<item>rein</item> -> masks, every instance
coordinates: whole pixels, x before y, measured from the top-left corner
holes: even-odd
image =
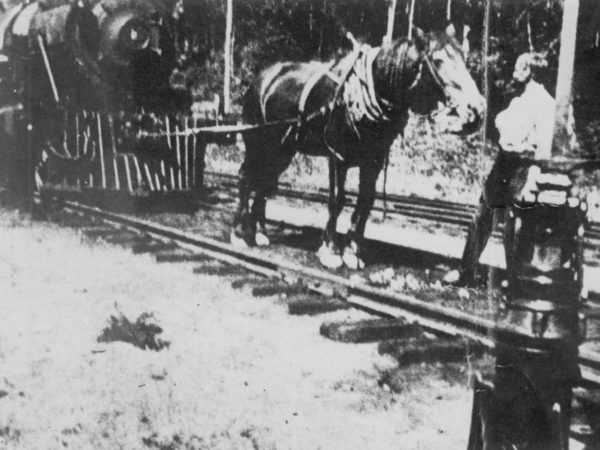
[[[427,114],[414,114],[417,116],[423,118],[433,118],[446,111],[452,109],[452,105],[448,104],[449,97],[446,94],[445,84],[435,69],[434,65],[429,54],[425,52],[421,60],[420,65],[419,74],[409,89],[413,89],[418,84],[422,77],[423,64],[426,66],[434,82],[435,86],[439,88],[444,94],[446,100],[444,103],[444,107],[433,111]]]

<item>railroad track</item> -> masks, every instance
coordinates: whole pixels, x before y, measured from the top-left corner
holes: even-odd
[[[296,295],[303,296],[308,294],[319,297],[318,303],[324,306],[315,313],[326,312],[343,307],[355,307],[380,317],[396,319],[392,326],[405,328],[390,333],[389,327],[378,340],[411,333],[417,328],[433,334],[438,338],[433,341],[427,340],[429,358],[424,358],[427,362],[444,361],[452,349],[444,344],[467,340],[471,351],[481,355],[481,348],[491,352],[495,345],[493,337],[494,331],[498,331],[509,337],[520,337],[523,332],[515,327],[500,326],[490,319],[472,315],[455,309],[422,301],[410,295],[376,287],[328,272],[274,257],[255,249],[237,249],[226,243],[196,234],[192,234],[130,215],[118,214],[67,200],[61,205],[76,218],[73,226],[80,228],[90,223],[84,233],[94,236],[112,236],[108,241],[129,246],[137,253],[154,253],[158,262],[197,262],[204,265],[208,261],[216,261],[223,267],[201,266],[193,272],[232,277],[232,286],[242,287],[247,284],[254,284],[253,294],[263,296],[283,294],[290,300]],[[574,390],[575,398],[582,404],[597,408],[600,390],[600,354],[588,349],[580,349],[579,362],[583,377],[582,385]],[[571,438],[583,444],[591,442],[591,435],[578,425],[571,429]],[[393,352],[396,347],[390,341],[380,342],[380,352],[387,342]],[[323,330],[328,323],[321,326],[321,333],[328,336]],[[408,345],[408,356],[414,348]],[[291,314],[293,304],[288,302]],[[249,282],[248,274],[255,278]]]
[[[378,192],[373,210],[381,212],[385,211],[391,215],[397,215],[460,227],[461,229],[466,230],[476,210],[476,205],[393,194],[387,194],[386,199],[387,206],[384,206],[384,195]],[[312,191],[301,191],[293,188],[290,183],[279,182],[278,194],[284,197],[325,204],[328,200],[328,191],[325,187]],[[207,171],[206,178],[223,187],[229,189],[237,188],[238,177],[234,175]],[[600,223],[590,222],[587,226],[585,237],[589,248],[597,248],[600,244]],[[355,206],[357,197],[357,191],[347,191],[347,206]],[[500,230],[496,230],[497,236]]]
[[[199,235],[193,234],[128,215],[114,213],[67,200],[63,205],[64,209],[73,213],[94,218],[126,232],[131,232],[156,240],[155,244],[145,244],[150,251],[159,251],[176,247],[188,253],[171,257],[160,256],[166,260],[179,260],[200,261],[208,258],[269,279],[276,289],[293,291],[293,286],[303,286],[303,291],[322,296],[324,300],[331,299],[365,310],[377,316],[392,318],[403,318],[409,323],[417,323],[425,330],[441,336],[466,338],[492,351],[495,345],[491,332],[495,330],[509,336],[520,337],[524,332],[516,327],[499,326],[493,320],[468,314],[459,310],[422,301],[410,295],[376,287],[328,272],[267,255],[256,249],[237,249],[227,243]],[[579,360],[586,386],[600,390],[600,354],[583,348],[580,353]]]

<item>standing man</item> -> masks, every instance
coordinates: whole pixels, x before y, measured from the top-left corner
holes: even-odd
[[[443,281],[448,284],[459,286],[471,286],[475,284],[476,267],[480,257],[492,232],[494,211],[499,208],[505,208],[511,204],[515,195],[523,185],[527,175],[520,162],[522,155],[541,159],[550,158],[552,137],[554,122],[555,100],[538,80],[537,72],[547,66],[546,60],[536,53],[526,53],[519,56],[515,64],[513,82],[522,93],[511,100],[507,109],[497,115],[495,125],[499,133],[499,142],[500,149],[491,171],[486,180],[476,213],[469,227],[467,238],[459,270],[453,270],[447,273]]]

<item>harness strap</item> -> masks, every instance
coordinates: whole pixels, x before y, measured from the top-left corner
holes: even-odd
[[[299,104],[299,111],[302,118],[305,113],[306,103],[313,89],[320,80],[326,76],[328,76],[333,65],[330,65],[326,70],[320,71],[314,74],[309,78],[304,87],[301,93]]]

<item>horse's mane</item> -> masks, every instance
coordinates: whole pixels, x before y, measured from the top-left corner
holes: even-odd
[[[373,68],[375,77],[379,79],[382,83],[377,87],[378,94],[387,99],[393,98],[393,93],[401,90],[404,84],[405,76],[407,52],[412,43],[408,38],[404,37],[393,40],[390,44],[382,46]]]
[[[457,40],[444,31],[431,31],[426,34],[426,38],[430,45],[433,41],[435,44],[435,48],[434,46],[433,51],[441,49],[450,46],[456,51],[462,55],[462,49],[459,44]]]

